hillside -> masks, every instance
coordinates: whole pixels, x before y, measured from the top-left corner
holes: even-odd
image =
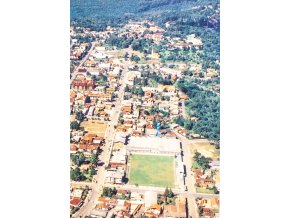
[[[71,20],[78,19],[84,19],[99,18],[104,19],[117,18],[130,17],[134,18],[144,16],[159,15],[164,13],[173,12],[180,12],[193,11],[200,7],[204,7],[204,5],[214,5],[218,3],[218,0],[82,0],[71,0],[70,10]]]

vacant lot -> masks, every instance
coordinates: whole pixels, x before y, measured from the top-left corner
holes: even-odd
[[[129,184],[135,184],[148,186],[167,187],[174,187],[175,175],[175,162],[173,157],[164,156],[142,155],[132,155],[130,158],[129,182]]]
[[[214,192],[215,191],[211,190],[205,188],[199,187],[197,187],[196,190],[197,193],[212,194],[214,194]]]
[[[84,129],[86,132],[87,130],[89,134],[96,134],[101,137],[104,137],[106,129],[106,123],[100,121],[96,121],[93,120],[89,121],[85,121],[81,123],[81,127],[84,127]]]
[[[219,158],[219,150],[216,149],[214,145],[211,145],[209,141],[205,139],[201,140],[194,140],[194,141],[191,145],[190,143],[190,148],[192,156],[193,156],[195,151],[197,151],[199,152],[206,157],[209,157],[213,159],[214,160],[218,160]]]

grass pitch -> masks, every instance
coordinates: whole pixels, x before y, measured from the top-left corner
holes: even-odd
[[[174,187],[175,177],[175,163],[173,157],[166,156],[144,155],[131,155],[130,158],[129,182],[129,184],[133,185],[137,184],[147,186],[168,187]]]

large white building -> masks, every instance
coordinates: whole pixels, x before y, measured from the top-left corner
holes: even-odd
[[[158,137],[159,136],[153,137],[137,137],[133,136],[131,137],[130,138],[129,143],[127,146],[127,152],[130,153],[143,153],[154,154],[163,155],[161,154],[168,155],[172,155],[172,156],[181,154],[180,144],[179,140],[174,138]]]

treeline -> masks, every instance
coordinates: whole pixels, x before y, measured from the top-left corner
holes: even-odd
[[[115,46],[118,48],[122,49],[123,48],[127,48],[131,46],[132,49],[136,51],[144,52],[146,54],[152,53],[151,52],[153,40],[144,38],[136,39],[132,37],[122,36],[118,36],[114,34],[113,33],[106,41],[106,42],[108,45]]]
[[[197,117],[197,120],[186,119],[182,117],[179,117],[174,121],[178,124],[182,126],[188,130],[192,132],[200,134],[205,137],[209,139],[214,141],[219,142],[220,138],[220,105],[219,96],[212,92],[203,90],[196,85],[190,80],[179,80],[177,83],[177,87],[183,92],[189,96],[189,100],[184,101],[187,108],[187,111],[190,117]]]
[[[153,1],[149,0],[140,0],[139,6],[138,8],[138,12],[144,12],[157,8],[167,6],[174,4],[178,4],[186,2],[194,2],[197,0],[157,0]]]
[[[198,57],[200,58],[204,68],[208,68],[210,67],[215,68],[220,67],[216,65],[216,61],[220,59],[220,14],[219,10],[220,6],[218,0],[198,0],[193,2],[190,10],[185,10],[181,13],[178,9],[167,12],[154,16],[149,18],[157,23],[157,24],[166,29],[165,36],[176,37],[184,38],[185,39],[187,35],[193,34],[197,37],[202,39],[203,45],[200,52],[198,53]],[[169,60],[184,61],[189,61],[193,57],[189,55],[189,52],[179,52],[176,50],[171,52],[171,54],[164,58]],[[166,27],[166,23],[170,25]]]
[[[112,46],[116,46],[118,48],[128,48],[131,44],[133,42],[133,38],[124,37],[120,37],[116,35],[112,35],[107,39],[106,39],[105,43]]]
[[[107,1],[101,0],[88,0],[84,1],[76,0],[71,0],[70,3],[70,15],[71,19],[78,18],[93,18],[112,19],[121,18],[129,15],[133,13],[137,12],[138,2],[140,1],[136,0],[105,0]]]

